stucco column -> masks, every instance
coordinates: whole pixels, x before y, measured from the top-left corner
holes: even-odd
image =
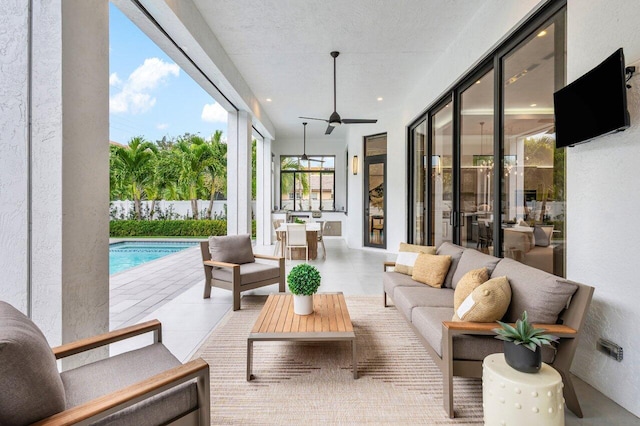
[[[252,216],[251,201],[251,152],[252,130],[251,116],[245,111],[232,112],[228,116],[228,125],[227,180],[227,234],[231,235],[251,233],[251,220]]]
[[[271,150],[272,140],[265,137],[262,141],[258,140],[256,150],[256,193],[256,245],[271,245],[272,228],[271,221],[272,200],[273,198],[271,182],[271,173],[272,155]]]
[[[11,54],[11,68],[4,68],[0,78],[0,109],[12,111],[9,118],[1,122],[3,151],[0,175],[3,186],[0,196],[0,235],[7,236],[0,238],[0,259],[11,267],[2,270],[5,277],[0,288],[0,299],[8,300],[32,318],[44,332],[50,344],[56,345],[107,331],[109,324],[108,227],[109,214],[108,135],[108,21],[108,0],[55,0],[49,1],[18,2],[3,13],[0,24],[7,29],[2,43]]]

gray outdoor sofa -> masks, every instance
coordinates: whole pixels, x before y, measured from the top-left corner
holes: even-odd
[[[525,309],[531,322],[561,338],[555,349],[544,347],[542,360],[553,367],[561,374],[564,385],[564,395],[568,408],[578,416],[582,417],[581,409],[575,393],[569,372],[585,317],[593,295],[594,287],[573,282],[507,258],[503,259],[484,254],[472,248],[465,248],[449,243],[443,243],[436,251],[436,255],[451,255],[451,264],[442,288],[434,288],[416,281],[409,275],[393,271],[394,262],[385,262],[383,275],[384,305],[388,307],[388,296],[392,299],[396,307],[410,324],[443,374],[443,400],[444,408],[449,417],[454,418],[453,391],[453,376],[482,378],[482,360],[491,353],[503,352],[503,343],[495,338],[492,330],[498,323],[453,322],[454,308],[454,290],[459,280],[470,270],[486,267],[491,277],[505,276],[509,279],[512,295],[510,305],[502,321],[514,323]]]

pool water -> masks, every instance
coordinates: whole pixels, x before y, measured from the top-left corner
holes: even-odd
[[[188,248],[196,245],[196,242],[122,242],[120,243],[110,244],[109,251],[109,275],[126,270],[142,264]]]

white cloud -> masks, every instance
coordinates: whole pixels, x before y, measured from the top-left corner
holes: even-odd
[[[169,126],[169,124],[165,123],[160,123],[156,125],[156,128],[159,130],[163,130],[168,128]]]
[[[165,62],[158,58],[147,58],[142,65],[135,69],[123,84],[121,91],[110,97],[110,112],[115,113],[120,113],[129,112],[133,114],[140,114],[145,112],[152,108],[156,102],[156,98],[152,96],[151,92],[167,82],[171,76],[179,77],[180,68],[177,64]],[[110,84],[117,82],[122,83],[114,72],[110,77]]]
[[[218,103],[214,103],[210,104],[205,104],[202,111],[201,117],[203,121],[207,122],[226,123],[228,116],[228,112],[222,107]]]
[[[117,73],[113,72],[109,77],[109,85],[112,86],[119,86],[122,82],[118,76]]]

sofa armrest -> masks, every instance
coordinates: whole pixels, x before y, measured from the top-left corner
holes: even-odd
[[[154,342],[162,342],[161,331],[161,323],[156,319],[124,328],[88,338],[83,339],[52,348],[55,358],[59,359],[93,349],[145,333],[150,332],[154,332]]]
[[[387,271],[389,267],[395,267],[395,265],[396,263],[392,261],[385,261],[383,265],[383,269],[385,272]]]
[[[33,424],[36,425],[68,425],[83,422],[90,423],[90,420],[96,420],[128,407],[171,388],[193,379],[198,379],[199,392],[204,392],[208,397],[209,391],[209,365],[203,359],[199,358],[158,374],[147,379],[114,392],[92,400],[80,405],[61,412]]]
[[[499,324],[495,322],[491,323],[465,322],[443,321],[442,325],[443,329],[443,338],[446,334],[453,335],[463,334],[478,335],[495,335],[494,328],[500,328]],[[577,335],[577,330],[574,329],[565,325],[557,324],[532,324],[536,328],[540,328],[544,329],[549,333],[561,338],[575,338]]]

